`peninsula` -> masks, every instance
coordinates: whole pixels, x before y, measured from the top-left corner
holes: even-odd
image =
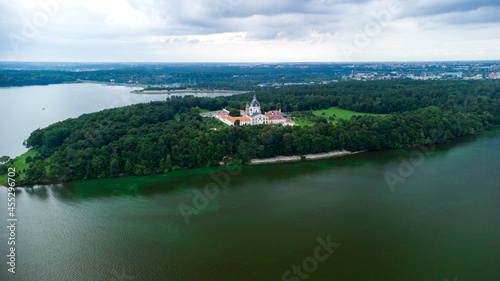
[[[17,163],[25,163],[26,169],[19,179],[19,184],[25,184],[49,181],[64,181],[132,175],[137,176],[166,173],[173,170],[224,165],[259,163],[291,159],[311,159],[318,155],[322,157],[336,156],[340,153],[400,148],[445,142],[449,139],[500,125],[500,81],[393,81],[344,82],[325,85],[314,85],[261,91],[225,97],[203,98],[191,96],[106,110],[66,120],[32,132],[26,143],[31,152],[30,159],[17,159],[0,166],[1,171]],[[246,118],[257,117],[261,122],[247,126],[235,122],[228,126],[215,118],[209,118],[207,112],[214,112],[222,108]],[[276,118],[287,118],[292,122],[298,118],[307,118],[311,125],[284,126],[279,122],[273,123],[258,111],[277,114]],[[346,110],[370,114],[355,115],[347,119],[327,113],[336,112],[346,114]],[[335,106],[344,110],[326,110]],[[280,156],[292,158],[274,158]],[[246,105],[253,98],[252,104]]]

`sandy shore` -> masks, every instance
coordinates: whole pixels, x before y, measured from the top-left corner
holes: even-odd
[[[251,160],[251,164],[262,164],[271,163],[282,162],[295,161],[299,161],[301,160],[301,156],[277,156],[277,157],[262,159],[253,159]],[[313,154],[309,154],[305,155],[306,159],[310,160],[312,159],[316,159],[333,157],[343,155],[347,155],[352,154],[354,153],[347,151],[344,150],[340,151],[335,151],[323,153]]]

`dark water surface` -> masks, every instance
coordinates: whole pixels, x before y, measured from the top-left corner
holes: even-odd
[[[13,275],[7,273],[7,229],[2,227],[0,239],[1,263],[0,280],[282,280],[283,273],[290,280],[483,280],[500,280],[500,129],[454,140],[449,143],[422,149],[396,150],[364,153],[340,158],[308,162],[260,166],[250,166],[229,170],[214,168],[180,171],[158,176],[96,180],[20,189],[17,196],[17,274]],[[0,221],[6,226],[6,189],[0,188]],[[215,196],[206,204],[200,195],[205,187]],[[179,206],[197,213],[189,215],[189,225],[181,214]],[[329,252],[320,246],[329,239],[337,245]],[[393,186],[387,182],[386,176],[390,176]]]

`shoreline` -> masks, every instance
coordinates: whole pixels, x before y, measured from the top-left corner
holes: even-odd
[[[27,87],[44,86],[61,85],[82,84],[96,84],[104,86],[119,86],[131,88],[140,88],[145,86],[143,85],[130,84],[124,83],[119,83],[103,82],[95,81],[79,80],[77,81],[67,81],[59,83],[38,84],[30,85],[5,86],[0,86],[0,88],[18,88]]]
[[[225,93],[244,94],[249,92],[247,91],[242,91],[222,90],[172,90],[141,90],[137,91],[132,91],[129,93],[138,94],[164,94],[185,93],[190,93],[194,94],[203,93]]]
[[[255,165],[270,164],[290,162],[302,161],[302,156],[305,156],[305,161],[310,160],[314,160],[331,158],[343,156],[352,155],[364,152],[366,151],[360,151],[352,152],[344,150],[339,151],[335,151],[313,154],[308,154],[300,156],[294,155],[296,156],[278,156],[270,158],[260,159],[251,159],[249,165]]]
[[[297,162],[302,161],[301,156],[275,156],[277,157],[262,159],[251,159],[249,163],[243,164],[243,166],[248,165],[261,165],[282,163],[289,162]],[[326,152],[314,154],[310,154],[302,155],[306,157],[305,161],[310,160],[316,160],[332,158],[343,156],[358,154],[367,151],[360,151],[352,152],[344,150],[340,151],[336,151]],[[64,181],[56,180],[47,180],[45,181],[32,183],[28,183],[17,186],[20,187],[26,187],[28,188],[36,185],[57,184],[64,183]],[[108,177],[111,178],[116,178],[125,176],[133,176],[131,175],[121,175],[116,177]],[[80,181],[84,179],[76,179],[67,182]],[[0,182],[0,186],[2,186],[6,183]],[[15,158],[16,159],[24,155],[24,154]],[[197,167],[192,169],[198,169]],[[225,165],[219,166],[221,167]]]
[[[298,162],[302,161],[301,156],[305,156],[306,158],[304,161],[313,160],[311,161],[317,160],[333,158],[337,157],[348,156],[368,152],[368,150],[365,150],[352,152],[344,150],[335,151],[313,154],[289,156],[277,156],[272,158],[258,159],[251,159],[249,163],[246,163],[241,166],[250,165],[248,166],[275,164],[293,162]],[[75,179],[67,181],[55,180],[48,180],[40,182],[33,183],[27,183],[15,186],[19,187],[30,187],[36,185],[54,184],[58,184],[68,182],[85,181],[82,179]],[[458,138],[477,135],[481,133],[489,130],[480,130],[473,133],[462,136],[458,136],[448,139],[447,141],[453,140]],[[116,177],[107,177],[101,179],[111,178],[115,178],[133,176],[135,175],[121,175]],[[5,183],[0,181],[0,187],[8,187]],[[407,149],[413,147],[418,147],[419,145],[409,146],[403,148],[398,149]],[[433,144],[424,145],[424,146],[433,145],[438,145],[438,143]],[[392,149],[382,149],[381,151],[386,151]],[[24,154],[14,158],[16,160]],[[199,167],[197,168],[191,168],[194,169],[198,169],[203,167]],[[500,127],[495,127],[496,129],[500,128]],[[180,170],[185,170],[181,168]],[[5,174],[2,174],[3,177]]]

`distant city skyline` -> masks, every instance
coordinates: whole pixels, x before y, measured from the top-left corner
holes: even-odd
[[[441,1],[421,0],[412,1],[328,0],[299,1],[295,0],[264,1],[220,0],[174,0],[170,1],[150,0],[108,0],[104,1],[86,0],[24,0],[0,2],[0,61],[110,62],[256,62],[267,63],[290,62],[367,62],[500,60],[500,16],[500,2],[488,0],[469,1],[461,0],[445,0]]]

